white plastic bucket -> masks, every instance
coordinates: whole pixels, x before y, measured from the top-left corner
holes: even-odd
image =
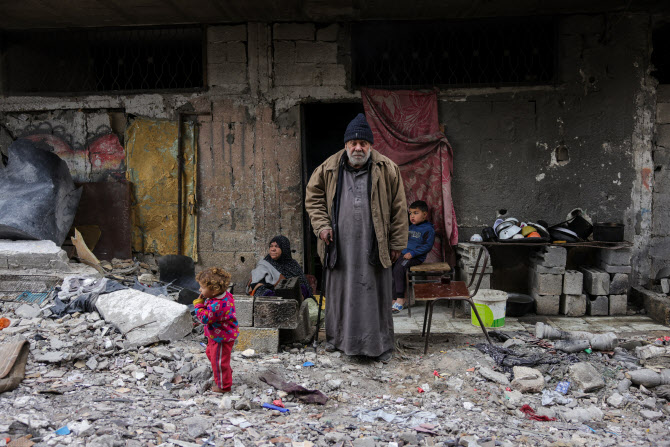
[[[505,323],[506,308],[506,304],[508,296],[507,292],[491,289],[480,289],[473,298],[477,310],[485,327],[491,328],[494,327],[503,327]],[[471,309],[471,323],[475,326],[480,326],[479,322],[476,317],[475,313]]]

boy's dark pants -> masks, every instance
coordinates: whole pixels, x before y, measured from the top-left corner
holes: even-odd
[[[215,384],[220,388],[226,390],[230,389],[232,382],[232,370],[230,364],[231,351],[235,342],[234,341],[218,343],[211,339],[208,339],[208,344],[206,350],[206,354],[212,365],[213,376]]]
[[[410,267],[418,265],[423,262],[413,258],[408,260],[401,257],[394,263],[393,268],[393,278],[394,290],[395,294],[394,298],[404,298],[405,294],[406,280],[406,272]]]

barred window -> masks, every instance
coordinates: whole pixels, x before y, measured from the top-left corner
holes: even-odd
[[[413,22],[361,22],[354,25],[352,32],[352,59],[355,85],[384,88],[415,88],[439,86],[461,87],[548,84],[554,81],[557,42],[556,21],[550,17],[528,17],[469,21]]]
[[[5,63],[5,89],[8,94],[90,93],[103,92],[162,90],[185,90],[202,88],[204,84],[203,31],[202,27],[154,27],[146,28],[6,31],[2,37],[3,52]]]

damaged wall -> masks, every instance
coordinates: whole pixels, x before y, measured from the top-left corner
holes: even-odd
[[[657,95],[655,141],[653,155],[653,163],[654,167],[653,182],[652,222],[651,235],[649,243],[649,256],[651,260],[650,272],[651,278],[655,279],[658,272],[665,267],[670,267],[670,158],[670,83],[658,86]]]

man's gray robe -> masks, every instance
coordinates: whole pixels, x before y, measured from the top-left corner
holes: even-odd
[[[342,169],[342,188],[339,200],[337,244],[337,263],[334,269],[327,272],[326,296],[326,340],[347,355],[361,355],[375,357],[394,348],[393,321],[391,308],[392,296],[392,269],[370,265],[369,260],[370,241],[374,236],[372,227],[368,186],[370,174],[366,168],[356,171]]]

